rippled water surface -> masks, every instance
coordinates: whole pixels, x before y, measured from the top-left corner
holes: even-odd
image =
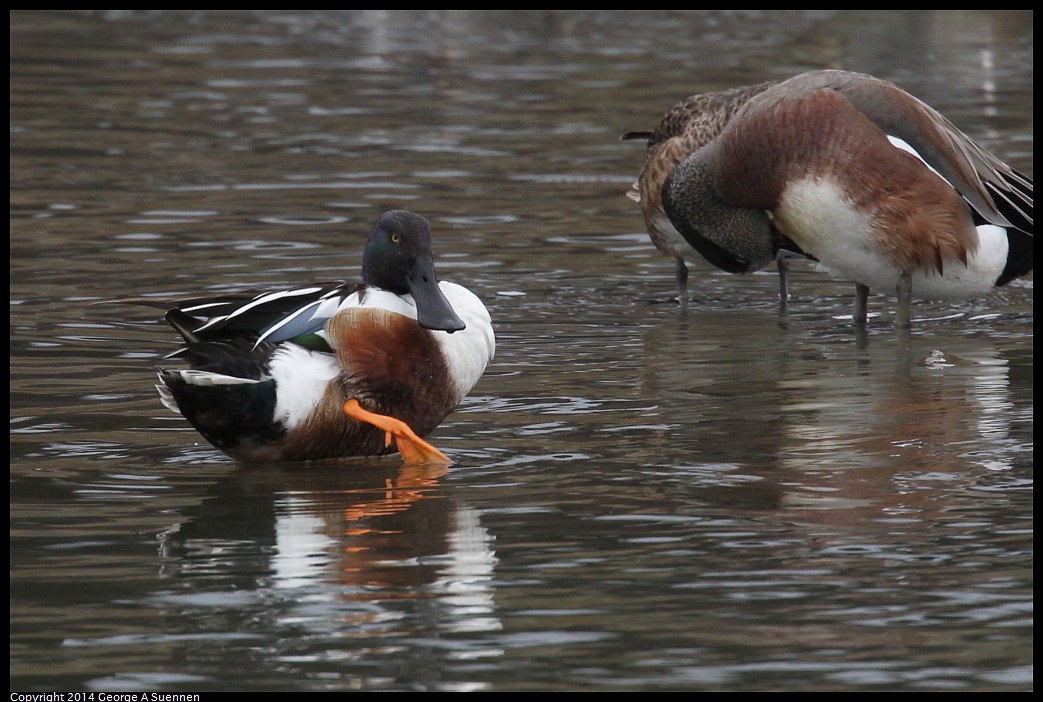
[[[893,299],[873,297],[870,329],[859,336],[849,324],[852,287],[796,264],[789,311],[780,316],[773,271],[744,277],[699,268],[686,314],[674,303],[673,264],[650,246],[636,205],[623,196],[644,162],[640,143],[619,141],[622,132],[649,128],[684,95],[831,66],[867,71],[901,83],[1022,171],[1033,173],[1032,13],[451,12],[11,12],[11,18],[11,686],[17,690],[917,690],[1029,690],[1033,679],[1033,311],[1031,278],[975,303],[917,303],[913,333],[900,337],[891,326]],[[446,471],[404,468],[395,457],[241,467],[221,455],[157,401],[151,373],[177,339],[153,311],[92,302],[147,293],[188,294],[358,277],[362,241],[378,213],[389,208],[411,208],[432,220],[440,276],[468,285],[488,303],[497,332],[497,357],[468,399],[431,437],[456,463]]]

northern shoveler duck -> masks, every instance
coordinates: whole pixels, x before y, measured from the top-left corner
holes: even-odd
[[[687,282],[689,273],[686,261],[704,260],[729,273],[752,273],[776,262],[780,276],[780,299],[784,305],[788,297],[787,271],[789,258],[806,256],[797,246],[773,227],[765,237],[760,231],[753,232],[719,226],[695,229],[689,220],[673,221],[663,205],[663,187],[677,166],[689,156],[713,141],[735,115],[751,98],[772,85],[767,83],[690,96],[669,110],[653,132],[637,131],[624,134],[622,140],[647,139],[646,161],[638,180],[626,195],[640,204],[649,236],[656,248],[674,258],[676,263],[676,279],[681,307],[687,306],[688,298]]]
[[[972,299],[1032,271],[1032,181],[981,147],[931,107],[891,83],[864,74],[830,70],[808,72],[778,83],[755,87],[714,139],[686,157],[668,175],[662,189],[663,210],[683,234],[710,233],[769,241],[777,230],[835,275],[856,282],[855,323],[866,324],[868,289],[895,289],[898,296],[895,326],[909,327],[911,295],[932,299]]]
[[[489,312],[478,297],[464,287],[436,279],[428,220],[410,211],[390,211],[378,217],[363,251],[362,284],[334,283],[260,294],[248,293],[170,301],[141,298],[123,301],[170,308],[164,317],[184,339],[184,347],[167,357],[185,360],[191,368],[180,370],[160,369],[158,389],[165,407],[180,413],[213,445],[242,462],[299,460],[388,453],[397,447],[406,463],[449,462],[446,456],[420,438],[431,431],[452,411],[481,377],[496,348]]]

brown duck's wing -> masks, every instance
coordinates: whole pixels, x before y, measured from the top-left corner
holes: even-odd
[[[843,71],[827,70],[804,73],[781,83],[756,98],[757,105],[789,96],[801,95],[823,88],[834,89],[888,135],[903,140],[963,197],[982,218],[996,225],[1014,227],[1027,233],[1032,233],[1033,181],[1004,162],[978,144],[933,108],[892,83],[864,74]]]

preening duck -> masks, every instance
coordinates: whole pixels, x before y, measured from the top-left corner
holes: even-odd
[[[446,456],[422,439],[454,409],[481,377],[496,348],[489,312],[478,297],[464,287],[436,279],[428,220],[410,211],[390,211],[378,217],[364,248],[361,284],[335,283],[259,294],[247,293],[169,301],[137,297],[133,302],[168,308],[165,318],[183,338],[185,346],[169,356],[188,363],[189,369],[160,369],[158,389],[164,406],[183,415],[211,444],[235,458],[247,462],[318,459],[357,455],[380,455],[397,449],[407,463],[450,462]]]
[[[690,96],[669,110],[653,132],[637,131],[624,134],[622,140],[647,139],[646,160],[638,180],[626,195],[640,204],[648,235],[656,248],[675,259],[679,302],[684,308],[688,301],[688,261],[703,259],[720,269],[732,273],[752,273],[776,262],[780,277],[780,298],[784,305],[788,297],[787,262],[790,257],[806,257],[797,246],[774,228],[769,228],[767,234],[701,222],[698,229],[690,219],[673,219],[664,207],[663,197],[664,185],[681,162],[713,141],[750,99],[774,84],[767,83]]]
[[[891,83],[864,74],[828,70],[807,72],[780,83],[756,86],[713,139],[684,158],[666,177],[662,190],[663,209],[671,223],[690,241],[696,235],[770,241],[778,232],[821,263],[833,276],[856,282],[855,323],[866,324],[868,290],[897,290],[896,327],[910,326],[910,298],[965,299],[980,297],[1032,270],[1032,179],[999,160],[928,105]]]

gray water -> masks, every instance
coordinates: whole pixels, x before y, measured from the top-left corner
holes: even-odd
[[[796,264],[788,314],[779,313],[774,272],[737,277],[704,267],[692,273],[692,306],[683,313],[674,302],[673,263],[651,247],[636,205],[623,196],[644,162],[641,143],[618,141],[622,132],[649,128],[684,95],[836,66],[898,81],[1014,166],[1033,173],[1033,34],[1031,13],[947,12],[50,12],[11,12],[11,688],[24,691],[385,690],[909,690],[914,692],[1033,689],[1033,313],[1031,277],[983,301],[916,304],[911,334],[894,332],[892,298],[873,296],[869,329],[858,335],[850,325],[852,287]],[[120,297],[284,286],[359,276],[361,245],[376,215],[390,208],[411,208],[432,220],[440,276],[467,285],[487,302],[498,337],[497,357],[470,396],[430,437],[455,463],[447,472],[403,467],[395,457],[243,467],[214,450],[155,397],[152,372],[177,339],[154,310],[91,303]]]

